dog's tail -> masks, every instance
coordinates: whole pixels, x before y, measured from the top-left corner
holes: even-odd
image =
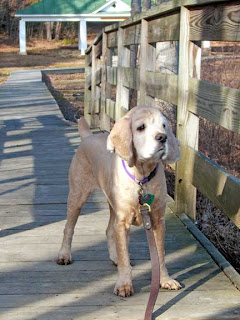
[[[93,134],[92,133],[90,130],[90,128],[86,120],[82,117],[80,119],[76,118],[76,119],[78,126],[78,131],[81,138],[83,139]]]

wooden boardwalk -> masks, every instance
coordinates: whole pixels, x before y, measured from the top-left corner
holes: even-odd
[[[148,250],[143,228],[133,228],[130,245],[131,260],[134,264],[133,273],[134,296],[128,299],[116,297],[112,293],[117,275],[117,269],[109,262],[105,234],[108,218],[107,204],[99,190],[91,196],[77,224],[73,244],[73,264],[68,266],[58,266],[55,261],[62,239],[62,233],[65,222],[66,201],[68,190],[68,168],[73,154],[79,142],[77,127],[64,121],[56,103],[41,80],[41,72],[37,71],[15,71],[6,83],[0,87],[0,121],[1,135],[0,139],[1,157],[0,177],[1,181],[0,198],[0,314],[0,320],[68,320],[87,319],[111,320],[115,319],[130,320],[142,319],[148,298],[151,272]],[[240,319],[240,293],[222,272],[199,243],[188,231],[181,221],[169,209],[167,213],[166,257],[167,265],[171,275],[179,280],[183,286],[182,290],[175,292],[161,290],[156,306],[155,319]]]

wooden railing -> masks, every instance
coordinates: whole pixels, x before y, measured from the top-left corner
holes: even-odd
[[[240,1],[219,0],[172,0],[123,22],[118,25],[113,25],[105,28],[86,51],[85,117],[91,126],[98,126],[104,130],[110,130],[110,118],[116,120],[125,114],[129,107],[129,89],[134,89],[138,91],[138,105],[154,105],[155,97],[177,105],[177,137],[181,140],[182,158],[176,165],[175,208],[176,213],[187,213],[194,221],[196,206],[196,187],[229,217],[240,228],[240,181],[213,162],[197,151],[198,144],[199,116],[218,124],[225,128],[234,132],[240,133],[240,90],[230,88],[193,78],[193,70],[195,66],[194,53],[199,49],[195,46],[194,41],[240,41]],[[179,70],[178,75],[160,73],[155,71],[156,51],[156,43],[164,41],[179,41]],[[130,45],[139,45],[139,68],[130,68]],[[117,55],[117,66],[113,66],[113,58]],[[116,99],[111,98],[116,94]]]

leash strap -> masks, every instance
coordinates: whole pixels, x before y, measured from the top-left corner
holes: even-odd
[[[150,253],[152,269],[151,287],[150,294],[147,306],[146,308],[144,320],[151,320],[154,307],[156,300],[157,299],[160,286],[160,267],[158,254],[156,244],[152,227],[152,225],[150,213],[151,209],[149,205],[145,204],[141,205],[140,206],[140,212],[142,216],[143,224],[143,225],[145,229]]]

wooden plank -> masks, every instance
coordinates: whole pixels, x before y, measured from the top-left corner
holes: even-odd
[[[118,21],[117,23],[114,23],[105,27],[104,30],[105,33],[112,33],[114,31],[118,31],[119,25]]]
[[[102,35],[101,33],[101,38],[97,43],[95,49],[95,54],[98,59],[101,55],[102,53]]]
[[[88,58],[84,61],[86,61],[86,66],[91,66],[92,62],[92,49],[87,55],[86,53],[86,58]]]
[[[147,71],[146,74],[146,93],[151,96],[165,101],[173,104],[177,105],[178,97],[178,76],[173,74],[166,74],[158,72],[151,72]]]
[[[110,99],[106,99],[106,111],[107,115],[108,115],[113,119],[115,119],[115,110],[116,102]]]
[[[85,299],[86,305],[84,306],[78,306],[78,299],[76,298],[73,302],[62,307],[49,307],[45,306],[43,307],[36,302],[35,303],[37,307],[27,306],[23,305],[22,307],[16,309],[12,308],[2,308],[1,310],[3,314],[8,315],[8,318],[12,320],[29,320],[36,319],[47,320],[51,319],[64,320],[68,319],[81,320],[91,320],[95,319],[100,320],[136,320],[143,319],[145,308],[144,304],[137,306],[133,305],[129,306],[124,304],[124,301],[131,299],[119,299],[120,303],[116,305],[100,306],[102,305],[90,306],[87,303],[90,297],[94,299],[94,294],[90,291],[88,299]],[[186,319],[190,320],[197,319],[213,319],[214,314],[220,315],[217,319],[223,319],[220,314],[227,314],[227,318],[233,320],[238,320],[240,315],[238,306],[230,301],[222,304],[207,304],[208,308],[206,310],[206,301],[214,299],[212,296],[205,299],[205,306],[202,301],[200,305],[191,303],[188,306],[179,304],[175,305],[166,305],[158,304],[158,308],[154,314],[158,317],[164,310],[164,317],[167,319],[172,319],[176,318],[176,314],[180,314],[182,319]],[[189,318],[189,314],[194,315],[194,317]],[[175,300],[180,301],[177,297]],[[75,295],[78,293],[75,290]],[[188,294],[185,292],[184,296]]]
[[[187,226],[188,230],[193,234],[196,239],[200,242],[210,255],[217,264],[223,271],[231,281],[238,290],[240,290],[240,275],[222,255],[216,248],[193,223],[193,222],[189,220],[187,216],[184,214],[180,214],[179,217],[183,223]]]
[[[179,52],[179,64],[178,87],[178,97],[177,120],[177,137],[181,142],[181,160],[177,162],[176,169],[175,192],[175,213],[187,213],[194,221],[196,216],[196,190],[190,181],[190,176],[194,163],[188,160],[184,147],[188,145],[192,146],[193,140],[192,142],[191,135],[198,138],[198,125],[196,128],[193,126],[187,110],[188,95],[189,83],[188,84],[189,76],[189,11],[186,7],[181,7],[180,16],[180,29]]]
[[[129,108],[129,89],[128,89],[124,86],[123,77],[123,73],[122,75],[123,69],[120,67],[129,67],[130,65],[130,50],[124,46],[123,42],[124,36],[124,31],[121,27],[118,32],[118,68],[117,81],[116,98],[115,115],[115,119],[113,120],[117,120],[122,117],[123,112],[125,111],[127,112]]]
[[[137,25],[130,26],[124,29],[124,37],[123,44],[126,46],[132,45],[136,45],[141,43],[141,24],[135,24]]]
[[[115,48],[117,47],[118,39],[118,32],[116,31],[114,32],[108,33],[107,36],[107,47],[110,48]]]
[[[209,5],[198,9],[191,10],[190,17],[190,39],[194,41],[204,40],[217,41],[240,41],[239,23],[240,7],[240,1],[232,2],[228,1],[231,3],[224,4]]]
[[[61,308],[62,306],[70,303],[76,299],[79,306],[84,306],[85,298],[90,292],[82,288],[76,297],[76,293],[67,293],[57,296],[54,304],[51,298],[52,296],[48,294],[43,294],[42,298],[40,294],[35,294],[34,297],[28,294],[21,296],[14,294],[1,297],[0,308],[8,308],[6,307],[17,308],[22,306],[25,304],[31,304],[33,299],[37,301],[40,308],[50,306],[54,306],[57,308]],[[96,299],[89,299],[89,306],[94,305],[97,301],[99,305],[103,305],[108,306],[110,301],[114,302],[115,304],[119,303],[119,298],[113,295],[110,289],[108,293],[102,294],[104,292],[98,292]],[[131,299],[125,299],[125,304],[131,306],[139,306],[144,305],[147,300],[147,290],[143,290],[145,291],[141,294],[134,295]],[[203,297],[199,291],[197,291],[192,293],[192,302],[191,300],[191,296],[187,295],[181,300],[181,304],[187,308],[190,304],[197,304],[197,301],[203,299]],[[164,293],[160,294],[158,300],[157,304],[162,305],[167,303],[177,297],[179,293],[178,291],[172,292],[166,290]],[[211,304],[225,304],[224,297],[222,290],[218,290],[211,301],[208,302]],[[236,295],[230,290],[227,290],[227,295],[231,298],[231,302],[234,304],[238,303]],[[93,289],[90,293],[94,294]],[[206,299],[208,295],[204,295]],[[102,303],[100,300],[102,297]]]
[[[240,228],[240,180],[239,180],[230,174],[215,163],[201,154],[202,153],[197,152],[190,148],[187,148],[185,152],[187,153],[189,160],[194,162],[193,170],[191,176],[191,183],[198,189],[210,200],[214,203],[214,205],[220,209]]]
[[[117,85],[117,69],[118,71],[117,67],[115,67],[107,66],[107,82],[112,85]]]
[[[177,11],[177,13],[173,13],[167,16],[161,16],[156,19],[152,20],[151,19],[148,23],[149,27],[148,28],[148,39],[149,43],[153,43],[163,41],[177,41],[179,40],[180,20],[180,15]]]
[[[107,35],[104,31],[102,37],[102,66],[101,71],[102,69],[101,76],[101,99],[100,120],[100,129],[103,130],[110,131],[110,119],[108,115],[106,113],[106,99],[109,97],[110,93],[110,89],[111,89],[109,84],[107,81],[107,71],[108,65],[112,65],[112,57],[111,50],[107,48]]]
[[[96,75],[97,77],[97,73],[100,69],[101,68],[99,56],[97,54],[99,53],[98,44],[97,42],[97,44],[93,44],[92,49],[92,73],[91,94],[91,121],[89,120],[91,126],[96,127],[94,126],[99,126],[99,121],[100,101],[100,88],[98,85]],[[101,77],[99,77],[99,80],[101,80]]]
[[[141,27],[141,44],[140,49],[141,47],[140,58],[140,79],[139,100],[139,104],[141,105],[145,105],[154,106],[155,104],[155,99],[151,96],[147,94],[146,89],[147,84],[146,83],[146,72],[149,71],[155,71],[156,63],[156,48],[150,44],[149,43],[149,31],[148,33],[149,24],[146,20],[142,20]]]
[[[91,111],[90,109],[91,105],[91,90],[90,90],[92,82],[91,69],[89,61],[90,57],[90,54],[86,54],[85,57],[85,82],[84,101],[84,117],[87,119],[88,116]]]
[[[89,90],[91,88],[91,84],[92,80],[91,70],[89,70],[89,74],[86,75],[85,84],[86,87],[85,88],[87,87]]]
[[[99,86],[101,84],[102,76],[102,68],[101,68],[97,70],[95,76],[96,85]]]
[[[139,90],[140,86],[140,73],[139,69],[135,68],[127,67],[122,67],[121,69],[122,73],[123,81],[125,87],[137,90]]]
[[[125,28],[125,27],[139,23],[142,19],[149,20],[153,20],[151,19],[156,18],[165,14],[168,14],[172,12],[176,12],[178,10],[183,6],[190,7],[200,6],[210,4],[220,3],[220,2],[224,3],[224,2],[228,4],[229,0],[171,0],[169,1],[163,2],[149,10],[136,15],[120,23],[120,27]]]
[[[225,128],[234,132],[240,133],[240,90],[229,88],[230,87],[220,86],[206,81],[202,81],[195,79],[189,78],[189,89],[188,106],[188,110],[195,114],[203,117],[220,125]]]

